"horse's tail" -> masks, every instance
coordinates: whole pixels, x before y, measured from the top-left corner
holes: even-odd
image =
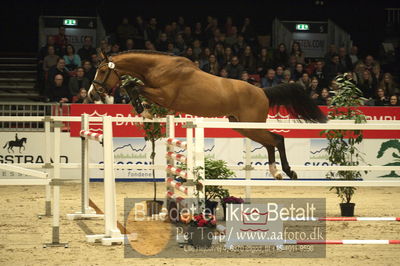
[[[4,146],[3,145],[3,149],[5,149],[9,143],[10,142],[6,142]]]
[[[288,113],[292,115],[300,118],[310,122],[315,122],[326,123],[327,119],[326,117],[316,104],[306,93],[304,89],[301,85],[294,83],[283,83],[278,85],[264,90],[269,100],[270,107],[273,107],[283,105],[287,109]]]

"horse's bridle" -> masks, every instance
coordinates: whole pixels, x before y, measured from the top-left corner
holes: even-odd
[[[99,65],[98,70],[105,66],[107,67],[106,73],[102,81],[97,80],[93,80],[92,83],[97,85],[101,88],[100,89],[104,89],[99,93],[105,93],[105,91],[109,92],[113,89],[107,86],[106,83],[108,80],[112,72],[114,72],[117,76],[120,81],[121,79],[121,77],[116,68],[115,63],[106,57],[105,60],[105,62],[103,62]],[[99,88],[96,88],[97,91]]]

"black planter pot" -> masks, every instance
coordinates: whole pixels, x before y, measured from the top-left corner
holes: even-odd
[[[342,216],[353,217],[354,215],[354,213],[355,203],[340,203],[341,215]]]
[[[210,213],[210,214],[214,215],[216,214],[216,210],[218,203],[217,201],[206,201],[205,203],[206,213]]]

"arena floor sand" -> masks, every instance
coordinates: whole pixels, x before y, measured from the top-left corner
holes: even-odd
[[[51,218],[38,219],[37,214],[42,213],[44,208],[44,187],[34,186],[0,186],[0,265],[186,265],[190,264],[207,265],[228,265],[232,264],[249,265],[267,264],[274,265],[399,265],[400,245],[333,245],[327,246],[327,257],[315,259],[273,258],[260,258],[238,259],[234,258],[206,259],[199,259],[195,258],[187,259],[168,258],[164,259],[146,258],[124,258],[123,248],[119,246],[102,246],[98,244],[90,244],[85,242],[85,229],[99,234],[103,229],[103,220],[70,221],[65,219],[65,214],[74,212],[79,209],[80,199],[80,189],[78,184],[63,186],[61,192],[61,240],[69,243],[70,248],[42,248],[42,244],[51,240]],[[327,222],[327,239],[400,239],[400,222]],[[359,188],[354,198],[357,216],[400,216],[400,188]],[[327,216],[339,216],[338,199],[333,192],[329,192],[327,188],[290,187],[282,188],[258,188],[252,188],[253,197],[285,197],[289,198],[326,197],[327,201]],[[152,194],[152,183],[117,183],[119,214],[122,219],[123,213],[123,202],[126,197],[147,197]],[[91,188],[91,197],[99,206],[103,206],[103,183],[92,183]],[[231,195],[243,196],[244,188],[230,187]],[[162,183],[158,184],[160,198],[164,193],[165,187]]]

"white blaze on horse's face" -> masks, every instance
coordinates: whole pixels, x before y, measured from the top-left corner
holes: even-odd
[[[91,101],[93,101],[92,96],[91,98],[91,94],[95,91],[94,85],[92,83],[91,85],[88,92],[88,96]]]

